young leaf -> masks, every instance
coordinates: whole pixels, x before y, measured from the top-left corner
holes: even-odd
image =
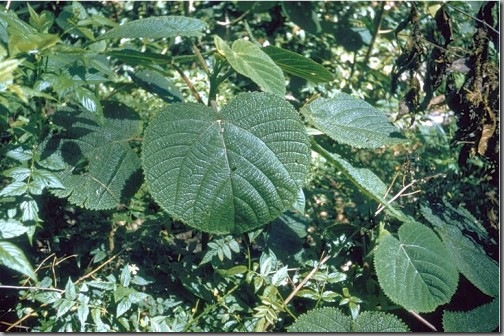
[[[261,49],[283,70],[283,71],[292,75],[297,76],[316,83],[320,83],[332,81],[334,78],[332,74],[324,67],[308,58],[299,54],[285,49],[272,46],[268,46]]]
[[[33,270],[23,251],[13,244],[9,242],[5,241],[0,241],[0,264],[12,269],[25,275],[36,281],[37,280],[36,275]]]
[[[363,100],[356,98],[344,93],[338,93],[332,98],[328,99],[320,98],[308,104],[301,109],[309,122],[318,129],[337,141],[359,148],[376,148],[387,145],[392,145],[405,142],[405,139],[397,128],[388,121],[386,115]]]
[[[484,293],[494,298],[499,296],[499,265],[485,253],[481,246],[476,245],[475,242],[464,235],[458,226],[460,222],[455,213],[446,210],[440,213],[442,219],[433,213],[432,209],[425,206],[421,206],[421,211],[423,215],[435,228],[447,249],[448,253],[458,269],[469,281]]]
[[[430,312],[435,310],[438,306],[449,302],[457,287],[458,274],[452,259],[448,257],[448,252],[442,243],[433,231],[421,224],[413,222],[409,222],[402,225],[398,230],[399,240],[391,235],[387,235],[381,238],[375,252],[374,260],[376,271],[380,285],[386,295],[394,302],[402,306],[406,309],[418,312]]]
[[[17,196],[25,194],[28,190],[28,184],[24,182],[19,182],[15,181],[8,185],[3,189],[0,192],[0,196]]]
[[[7,239],[19,236],[27,232],[29,228],[25,226],[20,222],[14,219],[10,219],[6,220],[0,219],[0,239]]]
[[[122,202],[135,191],[141,180],[139,175],[140,165],[140,160],[134,150],[129,146],[128,141],[138,136],[141,131],[141,121],[136,113],[124,105],[114,102],[103,103],[104,109],[103,126],[100,122],[98,115],[87,112],[79,112],[71,108],[59,110],[54,119],[55,123],[65,128],[66,132],[51,137],[45,142],[42,158],[57,154],[66,164],[65,170],[54,172],[65,189],[61,190],[54,189],[50,192],[59,197],[68,197],[71,203],[87,208],[97,210],[109,209],[115,207]],[[82,164],[89,163],[81,168]]]
[[[71,280],[72,279],[68,278],[67,283],[65,287],[65,298],[70,301],[74,301],[77,297],[77,295],[76,288],[74,284]]]
[[[6,157],[7,157],[11,158],[20,162],[24,162],[32,159],[33,157],[33,152],[30,150],[25,150],[21,147],[18,147],[6,153]]]
[[[495,298],[492,302],[480,306],[472,310],[464,312],[460,312],[444,311],[443,318],[443,328],[445,332],[460,333],[489,333],[494,331],[499,328],[499,319],[500,315],[499,310],[499,300]]]
[[[131,303],[128,298],[125,297],[118,303],[116,311],[116,318],[121,316],[122,315],[130,309],[132,304]]]
[[[203,105],[178,103],[157,114],[146,130],[143,145],[143,165],[147,183],[155,200],[172,216],[200,230],[219,234],[245,232],[266,224],[292,205],[309,167],[309,153],[308,140],[302,123],[293,107],[277,95],[262,93],[245,93],[237,96],[219,113]]]
[[[206,24],[202,21],[198,19],[180,16],[160,16],[158,17],[151,17],[128,22],[123,25],[117,27],[100,36],[98,40],[104,39],[123,38],[150,38],[154,39],[161,38],[166,38],[180,36],[185,36],[189,37],[193,36],[197,37],[202,35],[202,31],[206,28]]]
[[[15,181],[20,182],[24,181],[27,177],[31,175],[32,171],[28,168],[24,167],[15,167],[5,171],[4,174],[5,176],[12,177]]]
[[[31,196],[25,196],[19,206],[22,212],[22,216],[21,220],[24,221],[35,221],[39,220],[38,214],[39,210],[37,203]]]
[[[281,69],[273,61],[259,46],[249,41],[243,40],[237,40],[233,43],[231,48],[219,37],[216,35],[214,41],[218,52],[225,56],[230,65],[239,73],[249,78],[257,84],[263,91],[276,94],[283,97],[286,92],[284,76]]]

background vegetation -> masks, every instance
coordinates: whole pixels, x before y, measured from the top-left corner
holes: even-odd
[[[141,2],[46,2],[8,2],[0,6],[0,172],[4,173],[0,185],[0,329],[12,331],[300,331],[326,326],[328,331],[498,331],[499,193],[499,7],[497,2]],[[277,218],[245,232],[217,232],[187,225],[168,214],[139,168],[152,119],[175,102],[229,104],[239,93],[272,90],[255,75],[241,72],[226,49],[236,41],[246,41],[276,62],[285,77],[285,98],[299,113],[311,139],[310,163],[301,199]],[[325,99],[332,104],[343,92],[354,98],[349,104],[367,102],[398,128],[407,141],[369,148],[337,138],[328,118],[316,121],[317,104]],[[447,277],[435,303],[423,302],[419,285],[403,285],[413,293],[395,293],[389,260],[397,257],[395,244],[412,244],[410,236],[426,238],[425,246],[438,253],[433,259],[470,260]],[[99,151],[102,161],[120,152],[132,160],[120,170],[126,176],[119,200],[94,196],[82,176],[102,165],[88,156]],[[119,26],[139,19],[179,15],[196,21],[181,20],[172,35],[146,27],[147,37],[133,35],[143,29],[117,30]],[[294,52],[321,65],[325,70],[290,55],[283,64],[268,45]],[[66,137],[85,138],[87,147],[73,147]],[[413,231],[412,221],[429,231]],[[403,302],[404,297],[418,305],[418,309]],[[380,193],[381,182],[386,188],[386,195]],[[61,158],[47,153],[62,152]],[[314,66],[312,73],[303,66]]]

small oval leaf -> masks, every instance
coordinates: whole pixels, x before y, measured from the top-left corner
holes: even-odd
[[[239,95],[218,113],[206,106],[190,103],[174,103],[156,116],[147,128],[143,144],[143,165],[147,182],[155,200],[172,216],[195,228],[212,233],[241,233],[261,226],[275,218],[292,205],[302,184],[309,167],[309,144],[303,124],[293,107],[279,96],[265,93],[245,93]]]
[[[430,312],[435,310],[438,306],[449,302],[457,287],[458,279],[458,272],[446,249],[438,237],[432,230],[421,224],[414,222],[409,222],[402,225],[398,230],[399,240],[391,235],[387,235],[380,239],[374,258],[377,276],[384,293],[394,302],[402,306],[406,309],[418,312]]]

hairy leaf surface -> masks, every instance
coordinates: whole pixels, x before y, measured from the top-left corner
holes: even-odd
[[[103,125],[96,115],[85,111],[81,112],[68,108],[58,111],[55,117],[55,124],[65,128],[64,132],[50,138],[46,143],[42,158],[54,155],[60,156],[66,166],[64,170],[54,173],[66,189],[50,191],[58,197],[68,197],[71,203],[87,208],[97,210],[110,209],[117,206],[135,191],[140,182],[140,160],[135,152],[129,145],[129,141],[139,136],[141,129],[141,122],[137,114],[122,104],[112,102],[104,104],[104,117]]]
[[[424,217],[435,227],[455,264],[459,271],[474,285],[484,293],[492,297],[499,297],[499,265],[486,254],[482,246],[475,243],[474,240],[463,234],[460,228],[460,219],[455,215],[463,216],[463,212],[453,212],[448,207],[438,215],[434,214],[432,209],[422,205],[421,210]]]
[[[398,229],[399,240],[391,235],[387,235],[380,239],[379,244],[376,249],[374,261],[379,282],[385,294],[394,302],[402,306],[406,309],[418,312],[432,312],[440,305],[449,302],[456,290],[458,279],[458,273],[445,247],[433,231],[419,223],[407,222]]]
[[[478,332],[479,333],[487,333],[495,331],[499,326],[499,300],[495,298],[492,302],[480,306],[469,311],[461,312],[444,311],[443,318],[443,328],[445,332],[470,333]]]
[[[137,20],[126,23],[111,30],[99,37],[98,39],[127,38],[150,38],[154,39],[159,38],[164,38],[180,36],[201,36],[206,24],[202,21],[198,19],[180,16],[161,16],[157,17],[151,17]]]
[[[276,217],[293,204],[309,166],[309,149],[308,140],[301,120],[291,105],[278,96],[265,93],[247,93],[239,95],[219,112],[202,105],[187,103],[173,104],[156,116],[147,127],[143,144],[143,165],[147,182],[155,199],[169,214],[193,227],[212,233],[239,233],[262,226]]]
[[[359,148],[377,148],[382,146],[403,143],[405,139],[397,128],[388,121],[386,115],[361,99],[356,98],[344,93],[338,93],[331,99],[320,98],[306,105],[302,110],[310,123],[336,141],[350,145]]]
[[[405,332],[409,331],[408,327],[399,319],[395,315],[374,311],[366,311],[361,314],[353,321],[351,317],[344,314],[338,308],[326,307],[311,310],[299,317],[288,329],[289,332],[310,332],[308,333],[318,332]]]
[[[284,76],[282,71],[268,55],[257,45],[249,41],[243,40],[237,40],[233,43],[231,48],[219,37],[215,35],[215,44],[219,52],[224,55],[231,66],[239,73],[249,78],[257,84],[263,91],[273,93],[283,97],[286,92]]]

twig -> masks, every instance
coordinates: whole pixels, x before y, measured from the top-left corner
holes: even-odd
[[[49,288],[30,286],[14,286],[4,285],[0,285],[0,288],[11,289],[27,290],[32,289],[38,290],[55,291],[57,292],[64,293],[64,290],[63,290],[56,288]]]
[[[461,10],[447,3],[445,5],[463,14],[486,26],[491,30],[497,34],[500,35],[500,32],[486,22],[475,17],[469,14],[468,14]]]
[[[380,3],[380,7],[376,21],[376,28],[373,34],[372,38],[370,42],[369,47],[365,56],[363,64],[365,64],[366,65],[372,52],[373,47],[375,43],[381,24],[383,17],[384,7],[386,3],[387,2],[383,1]]]
[[[204,103],[198,92],[197,92],[192,83],[187,77],[184,73],[182,69],[177,66],[176,64],[172,64],[172,65],[182,78],[186,84],[189,88],[191,92],[198,102],[199,103],[204,104]]]
[[[437,332],[437,329],[430,323],[417,313],[413,311],[409,310],[408,311],[408,312],[420,321],[431,329],[435,332]]]
[[[120,252],[110,258],[105,262],[95,269],[89,273],[84,275],[77,280],[74,284],[76,284],[83,280],[88,278],[95,273],[108,264],[112,261],[124,251],[122,249]]]
[[[198,47],[193,43],[192,44],[192,48],[197,57],[197,58],[203,69],[207,75],[208,76],[210,76],[210,72],[206,63]]]
[[[222,26],[227,26],[232,25],[238,22],[244,18],[244,17],[250,13],[250,9],[246,11],[242,14],[242,15],[232,21],[227,20],[227,18],[226,17],[226,21],[217,21],[216,23]]]

